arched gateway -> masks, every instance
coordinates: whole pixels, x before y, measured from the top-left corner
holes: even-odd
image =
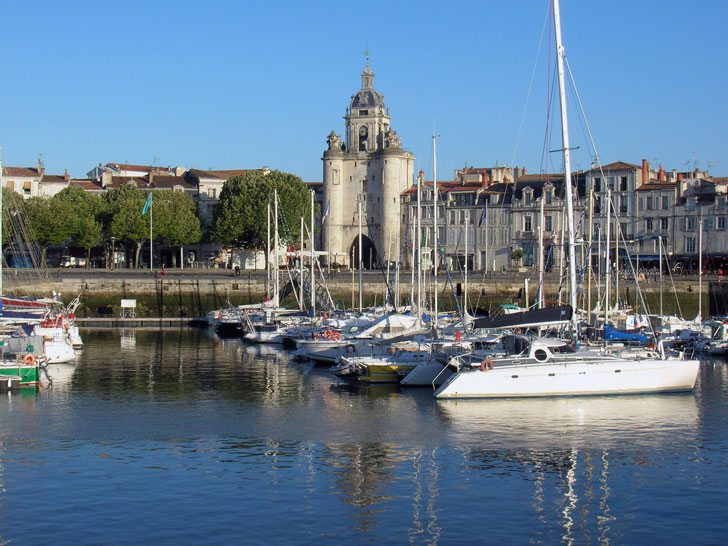
[[[374,244],[369,237],[362,235],[362,265],[363,269],[373,269],[379,267],[377,252]],[[359,249],[358,236],[351,243],[348,254],[353,269],[358,269],[359,265]]]

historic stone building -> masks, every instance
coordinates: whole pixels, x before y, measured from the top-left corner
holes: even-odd
[[[362,260],[366,269],[385,262],[390,239],[394,254],[402,242],[400,236],[400,194],[413,184],[414,158],[412,153],[403,149],[399,137],[391,126],[389,112],[380,93],[375,90],[373,84],[374,75],[368,61],[362,75],[361,89],[352,97],[345,116],[344,140],[332,130],[327,139],[328,148],[323,155],[324,213],[328,212],[323,219],[324,251],[328,251],[332,263],[349,264],[358,262],[358,246],[357,242],[359,221],[358,207],[361,202],[361,219],[363,238]]]

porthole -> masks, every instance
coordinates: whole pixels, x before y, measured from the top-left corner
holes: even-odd
[[[548,355],[544,349],[536,349],[534,352],[534,356],[538,361],[543,362],[547,360],[548,359]]]

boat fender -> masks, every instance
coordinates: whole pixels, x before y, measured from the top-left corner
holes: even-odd
[[[334,334],[336,341],[340,341],[341,337],[341,336],[340,332],[336,331]]]
[[[484,372],[488,370],[492,370],[493,368],[493,363],[490,359],[486,359],[481,362],[480,369]]]
[[[356,347],[352,344],[348,344],[347,346],[346,344],[345,350],[347,353],[350,352],[350,348],[351,350],[351,352],[356,352]]]
[[[333,331],[330,329],[329,329],[325,331],[326,338],[330,340],[333,340]]]
[[[35,358],[33,354],[28,353],[24,355],[23,360],[23,364],[27,366],[34,366],[35,364]]]

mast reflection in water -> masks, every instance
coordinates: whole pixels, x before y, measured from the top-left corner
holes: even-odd
[[[647,543],[662,535],[676,542],[718,542],[728,530],[722,514],[728,456],[728,380],[724,361],[704,362],[695,394],[522,400],[434,401],[430,390],[401,390],[395,386],[357,387],[342,383],[326,370],[292,360],[287,352],[209,336],[201,331],[84,331],[86,346],[70,373],[59,374],[55,385],[35,393],[15,393],[0,397],[0,542],[124,543],[141,539],[185,544],[229,541],[307,543],[316,540],[368,542],[379,541],[445,544],[483,542]]]

